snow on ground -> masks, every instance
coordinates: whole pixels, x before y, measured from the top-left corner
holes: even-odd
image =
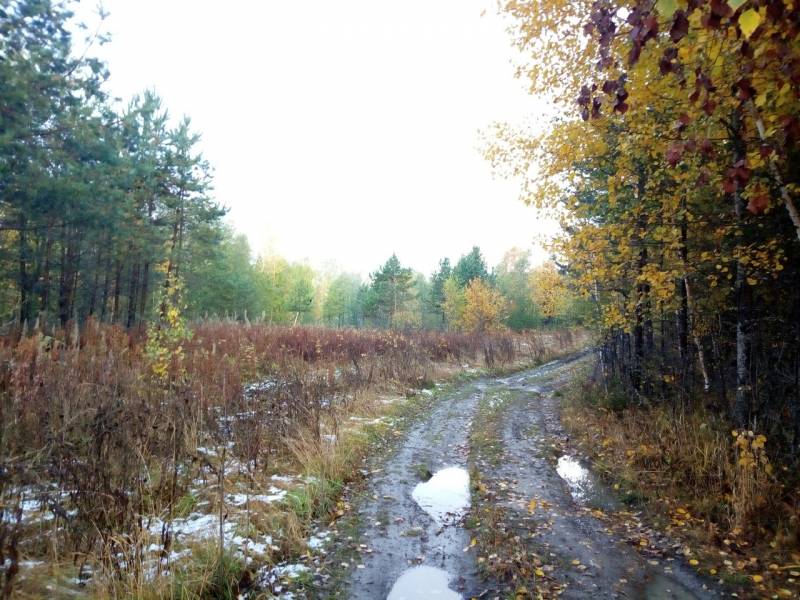
[[[244,493],[228,494],[226,497],[226,502],[237,507],[246,505],[248,501],[251,503],[256,502],[268,504],[284,500],[287,494],[286,490],[271,485],[267,494],[242,494]]]
[[[307,542],[308,547],[313,550],[317,550],[323,548],[325,544],[329,542],[331,538],[330,532],[326,531],[320,531],[310,537]]]
[[[386,421],[386,417],[380,417],[371,419],[363,417],[352,416],[348,419],[353,422],[360,423],[367,425],[374,425],[382,423]]]
[[[293,580],[310,571],[309,567],[300,563],[282,563],[273,567],[264,567],[257,576],[257,588],[269,589],[279,598],[283,600],[290,600],[296,596],[286,587]]]
[[[205,514],[195,513],[185,518],[176,519],[172,520],[172,531],[177,543],[182,544],[212,540],[219,536],[219,516],[215,514]],[[246,549],[248,555],[264,555],[272,548],[273,540],[271,535],[258,536],[256,540],[240,535],[237,531],[238,525],[235,521],[228,519],[223,522],[223,532],[226,547],[238,553],[244,554]],[[159,538],[165,523],[160,519],[154,519],[148,528],[150,534]],[[161,552],[161,544],[151,544],[148,549],[154,553]],[[185,556],[181,554],[174,557],[176,560]]]

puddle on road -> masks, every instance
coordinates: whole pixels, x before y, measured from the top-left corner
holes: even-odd
[[[422,509],[439,522],[454,521],[462,516],[470,504],[469,475],[465,469],[458,467],[449,467],[438,471],[427,481],[417,484],[412,493],[412,497]]]
[[[440,569],[428,566],[417,566],[406,571],[397,579],[386,600],[463,600],[463,596],[447,587],[451,577],[447,572]]]
[[[569,487],[572,495],[575,500],[580,502],[584,502],[588,499],[591,483],[589,471],[584,467],[572,456],[565,455],[558,458],[557,472],[560,477],[565,480]]]
[[[568,455],[559,457],[556,469],[557,473],[568,485],[571,495],[575,501],[587,506],[604,510],[617,510],[619,503],[610,491],[597,481],[594,475],[575,457]]]
[[[698,596],[673,579],[667,577],[658,573],[650,583],[646,585],[644,592],[644,597],[648,600],[698,600]]]

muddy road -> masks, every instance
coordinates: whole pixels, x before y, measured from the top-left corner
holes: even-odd
[[[560,420],[560,389],[593,361],[593,355],[584,353],[506,377],[478,379],[442,394],[429,414],[408,431],[392,454],[373,469],[375,473],[357,504],[361,564],[347,573],[345,587],[336,596],[358,600],[376,599],[407,600],[510,597],[524,589],[534,597],[596,598],[689,599],[720,597],[713,584],[697,576],[683,557],[674,553],[675,546],[639,522],[636,513],[621,503],[571,450]],[[491,537],[496,549],[483,543]]]

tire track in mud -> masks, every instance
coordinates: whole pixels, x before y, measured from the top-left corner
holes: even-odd
[[[508,377],[479,379],[441,395],[431,413],[409,430],[393,453],[379,466],[356,507],[360,530],[361,565],[349,572],[342,598],[407,600],[502,597],[523,587],[531,593],[576,598],[700,599],[717,597],[718,593],[681,561],[663,554],[646,557],[624,541],[605,519],[625,507],[576,460],[557,460],[566,437],[559,417],[560,403],[555,391],[570,381],[576,371],[592,359],[586,352]],[[428,486],[437,487],[437,473],[453,466],[479,474],[480,490],[473,494],[471,516],[457,510],[443,517],[421,507],[414,498],[414,489],[433,474]],[[479,548],[470,547],[471,538],[478,533],[465,528],[465,518],[478,527],[486,509],[494,511],[498,535],[505,535],[523,561],[526,578],[503,581],[491,567],[497,556],[477,556]],[[486,410],[494,413],[495,443],[480,448],[470,447],[470,440],[489,426]]]
[[[548,370],[532,370],[498,381],[509,396],[498,416],[502,454],[490,467],[483,467],[481,480],[490,492],[486,495],[503,512],[502,525],[508,538],[517,541],[518,552],[526,554],[526,561],[535,566],[530,569],[529,588],[543,594],[568,598],[701,599],[719,597],[719,592],[711,583],[700,578],[682,560],[671,555],[667,539],[647,539],[634,534],[642,553],[625,540],[627,530],[618,528],[621,520],[637,521],[615,495],[577,459],[564,450],[569,440],[560,422],[560,401],[556,394],[589,361],[589,357],[555,364]],[[506,590],[500,585],[500,591],[515,591],[522,582],[516,581]],[[647,530],[649,538],[660,538],[651,530]]]
[[[479,584],[472,555],[461,550],[469,544],[469,534],[461,525],[457,516],[445,519],[445,524],[425,512],[412,497],[413,490],[426,476],[448,467],[466,468],[469,453],[468,436],[478,403],[488,383],[485,379],[464,385],[438,400],[436,407],[424,421],[411,428],[398,449],[382,466],[382,470],[370,482],[367,494],[358,509],[358,517],[363,529],[361,537],[367,547],[363,562],[364,568],[355,569],[349,580],[345,597],[355,600],[372,600],[388,597],[394,585],[404,573],[418,564],[439,569],[450,575],[449,588],[467,597],[474,596]],[[428,584],[441,586],[441,581],[426,580]],[[432,571],[421,572],[429,577],[436,574]]]

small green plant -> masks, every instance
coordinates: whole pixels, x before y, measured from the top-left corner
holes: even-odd
[[[158,303],[159,313],[157,320],[149,325],[145,353],[150,365],[151,372],[156,379],[166,382],[170,379],[170,374],[175,379],[181,379],[185,375],[184,358],[184,343],[191,339],[191,333],[182,314],[186,307],[183,302],[183,285],[180,279],[168,274],[167,279],[161,290],[161,296]]]
[[[190,492],[188,492],[180,498],[179,498],[174,507],[174,516],[178,518],[183,518],[188,516],[195,508],[198,502],[198,498]]]
[[[176,571],[173,580],[171,597],[180,600],[235,600],[239,597],[240,589],[240,582],[246,579],[243,562],[228,551],[220,555],[214,546],[196,548],[193,554],[193,558],[188,569]],[[162,596],[159,592],[155,596]]]
[[[606,390],[596,390],[588,397],[596,403],[596,404],[613,412],[622,412],[629,406],[630,398],[620,381],[611,381],[608,385]]]

